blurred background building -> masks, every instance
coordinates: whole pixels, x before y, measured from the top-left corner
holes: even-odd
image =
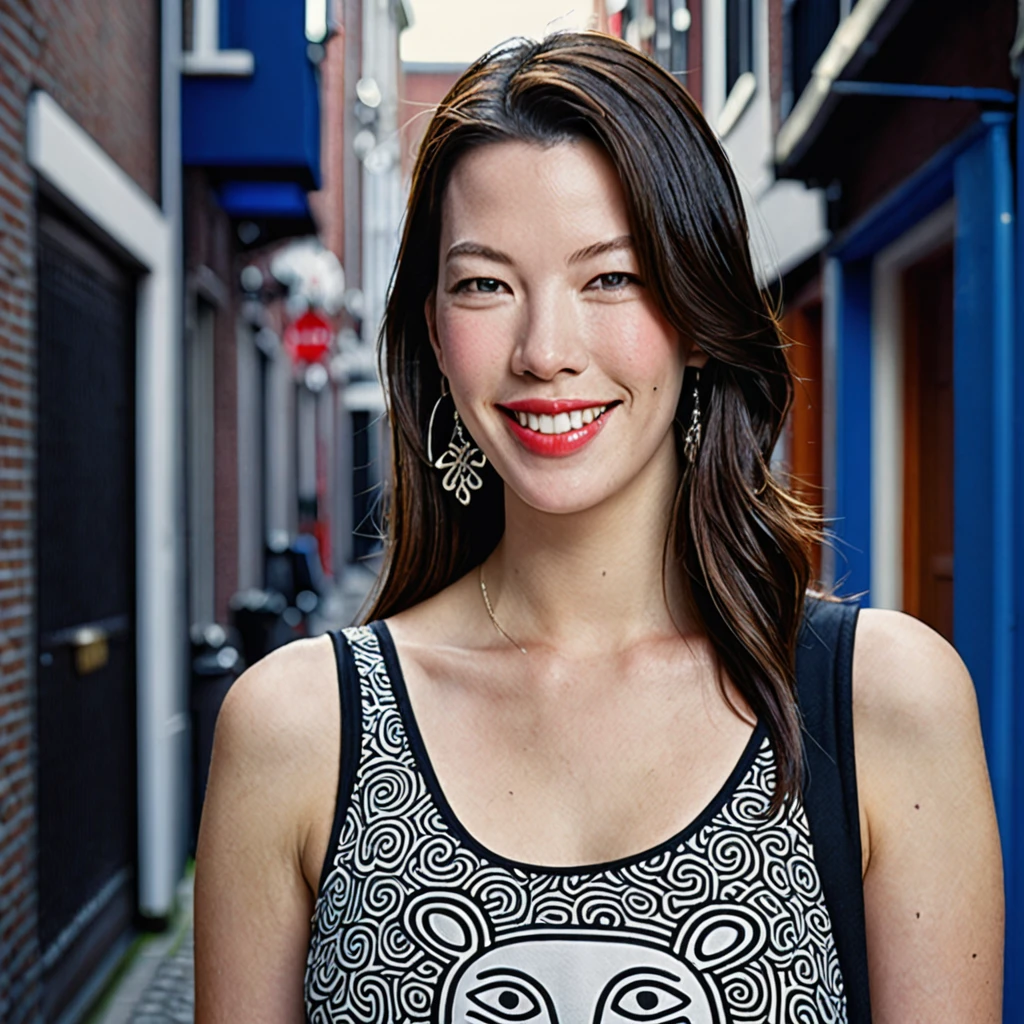
[[[676,74],[701,104],[735,166],[746,200],[759,273],[781,309],[799,386],[776,465],[828,517],[834,541],[818,554],[821,579],[873,605],[907,609],[954,641],[976,682],[1004,846],[1009,900],[1005,1020],[1024,1020],[1024,878],[1024,649],[1017,621],[1024,596],[1024,547],[1016,537],[1024,495],[1024,448],[1016,444],[1024,401],[1021,237],[1016,212],[1024,180],[1019,125],[1019,12],[1009,0],[589,0],[570,10],[552,0],[486,5],[455,0],[82,0],[0,0],[0,954],[0,1021],[80,1021],[143,932],[169,922],[193,846],[217,704],[241,669],[280,642],[351,621],[379,566],[381,489],[387,457],[384,405],[374,354],[414,155],[431,110],[474,57],[506,36],[589,25],[622,37]]]

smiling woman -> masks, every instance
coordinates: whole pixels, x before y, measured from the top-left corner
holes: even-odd
[[[821,524],[768,470],[793,389],[779,327],[754,278],[741,197],[722,149],[685,90],[655,64],[620,41],[591,32],[503,46],[471,66],[439,106],[423,140],[380,346],[393,439],[386,565],[366,624],[288,647],[248,671],[231,690],[221,715],[196,860],[197,1021],[695,1024],[998,1021],[1002,934],[999,851],[970,678],[948,644],[906,615],[858,610],[810,591],[810,554]]]

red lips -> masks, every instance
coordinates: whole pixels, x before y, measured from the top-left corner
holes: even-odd
[[[509,403],[502,403],[501,408],[514,415],[505,415],[510,431],[527,450],[535,454],[548,457],[564,457],[574,453],[591,441],[603,428],[609,417],[619,403],[611,404],[599,401],[568,399],[554,400],[528,399]],[[520,412],[552,416],[581,409],[596,408],[607,404],[605,411],[590,423],[563,433],[555,434],[544,434],[521,425],[513,413]]]

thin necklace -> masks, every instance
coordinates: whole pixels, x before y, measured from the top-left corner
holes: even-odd
[[[478,570],[478,576],[480,588],[486,610],[493,624],[499,633],[523,654],[527,655],[527,650],[511,637],[500,624],[496,617],[490,602],[483,574],[483,565],[481,564]]]

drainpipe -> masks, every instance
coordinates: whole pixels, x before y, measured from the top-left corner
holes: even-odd
[[[161,264],[143,285],[144,301],[158,304],[167,327],[156,344],[139,351],[137,370],[138,413],[137,469],[138,519],[137,574],[138,585],[137,677],[139,911],[144,917],[164,922],[171,916],[186,851],[185,805],[188,738],[186,656],[187,637],[184,576],[183,502],[182,231],[180,76],[182,0],[161,0],[160,194],[166,226],[166,248]]]

